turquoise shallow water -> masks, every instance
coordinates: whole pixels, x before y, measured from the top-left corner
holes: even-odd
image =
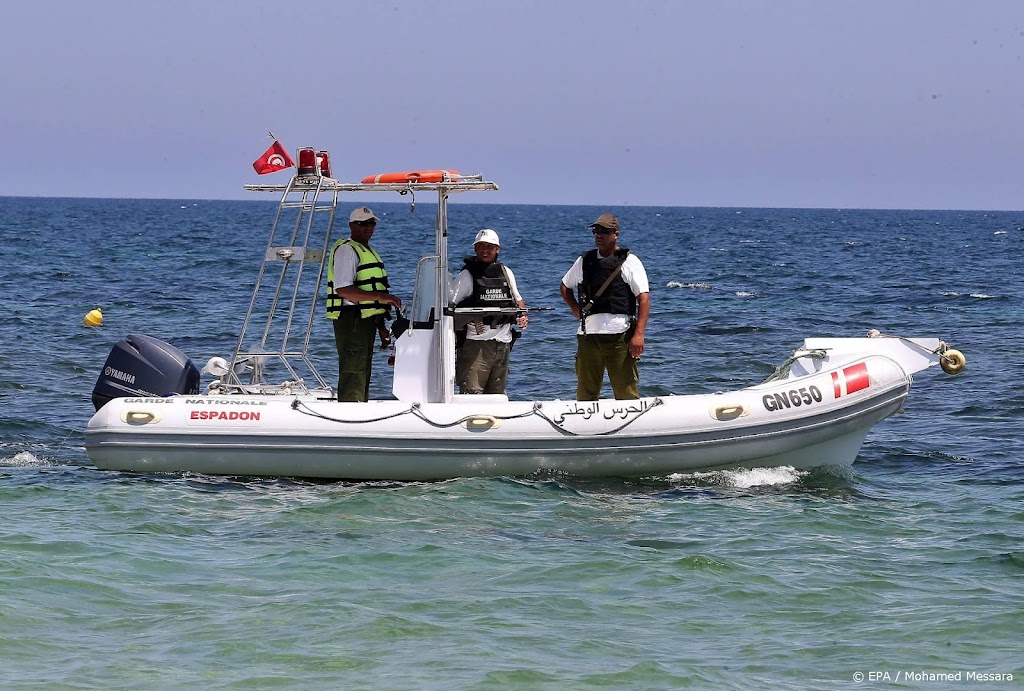
[[[1016,687],[1023,677],[1024,457],[1020,436],[1024,397],[1020,392],[1024,283],[1016,266],[1024,238],[1022,213],[644,208],[620,209],[624,239],[649,266],[655,315],[641,374],[645,394],[718,390],[760,382],[806,335],[861,335],[865,329],[944,338],[967,353],[968,369],[955,378],[931,370],[918,375],[906,411],[874,428],[851,472],[756,470],[625,480],[586,481],[567,477],[472,479],[435,483],[339,483],[106,473],[93,469],[81,445],[92,386],[110,346],[127,332],[148,333],[177,345],[199,362],[230,352],[273,212],[272,203],[0,199],[4,262],[0,291],[6,321],[0,335],[0,599],[0,686],[7,688],[751,688],[849,688],[858,673],[1013,673],[1013,682],[905,681],[903,688]],[[557,280],[587,239],[586,224],[602,210],[588,207],[453,206],[453,249],[481,226],[494,226],[530,304],[557,306]],[[539,314],[515,351],[510,391],[514,397],[564,395],[572,389],[572,321],[558,310]],[[414,262],[429,234],[432,209],[373,204],[386,212],[375,242],[401,290],[409,290]],[[99,304],[107,318],[101,330],[81,327],[81,315]],[[315,349],[329,372],[334,345],[323,327]],[[383,396],[391,385],[381,360],[374,391]],[[861,687],[893,686],[869,677]]]

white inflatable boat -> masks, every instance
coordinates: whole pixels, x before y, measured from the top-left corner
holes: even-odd
[[[85,433],[87,453],[99,469],[145,472],[190,472],[238,476],[285,476],[344,479],[415,481],[471,476],[516,476],[552,472],[583,476],[648,476],[731,467],[850,465],[874,423],[902,410],[915,373],[937,365],[950,374],[963,369],[965,357],[936,338],[894,338],[873,332],[864,338],[809,338],[790,356],[771,381],[735,391],[695,395],[583,402],[569,400],[511,401],[504,396],[454,394],[454,307],[448,303],[447,200],[454,193],[498,189],[495,183],[449,171],[374,176],[361,183],[343,183],[307,170],[284,185],[249,185],[247,190],[281,192],[281,201],[249,309],[231,360],[215,358],[204,369],[218,378],[199,394],[199,372],[185,356],[170,345],[142,335],[130,335],[111,351],[93,394],[96,411]],[[339,194],[372,191],[438,194],[435,252],[419,260],[407,329],[395,338],[394,399],[341,404],[307,355]],[[305,340],[296,347],[289,342],[300,324],[305,326]],[[280,382],[269,381],[274,368],[284,376]],[[245,349],[253,332],[259,346]],[[323,245],[310,244],[324,230]]]

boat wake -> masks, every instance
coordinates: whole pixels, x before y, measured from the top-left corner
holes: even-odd
[[[41,467],[54,465],[53,463],[37,457],[28,451],[17,452],[14,456],[0,458],[0,466],[5,467]]]
[[[753,487],[776,486],[783,486],[797,483],[809,475],[810,471],[796,469],[790,466],[779,466],[781,467],[747,468],[670,475],[667,479],[674,482],[697,481],[727,487],[744,489]]]

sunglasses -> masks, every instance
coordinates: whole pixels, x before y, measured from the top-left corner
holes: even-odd
[[[377,222],[371,219],[369,220],[358,221],[352,222],[356,225],[361,226],[375,226]]]
[[[596,228],[592,228],[592,233],[595,235],[606,235],[611,234],[615,232],[614,230],[602,227],[598,227]]]

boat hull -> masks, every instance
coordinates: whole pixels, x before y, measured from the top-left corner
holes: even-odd
[[[549,472],[580,476],[650,476],[733,467],[850,465],[872,425],[900,410],[910,390],[910,378],[895,362],[883,356],[869,356],[835,369],[728,393],[594,402],[560,401],[528,402],[481,400],[446,404],[421,404],[392,401],[341,403],[309,397],[265,396],[175,396],[164,398],[115,399],[92,418],[86,433],[86,449],[98,468],[142,472],[187,472],[239,476],[287,476],[338,479],[418,481],[474,476],[518,476]],[[834,373],[852,368],[864,368],[863,387],[847,393],[836,386]]]

